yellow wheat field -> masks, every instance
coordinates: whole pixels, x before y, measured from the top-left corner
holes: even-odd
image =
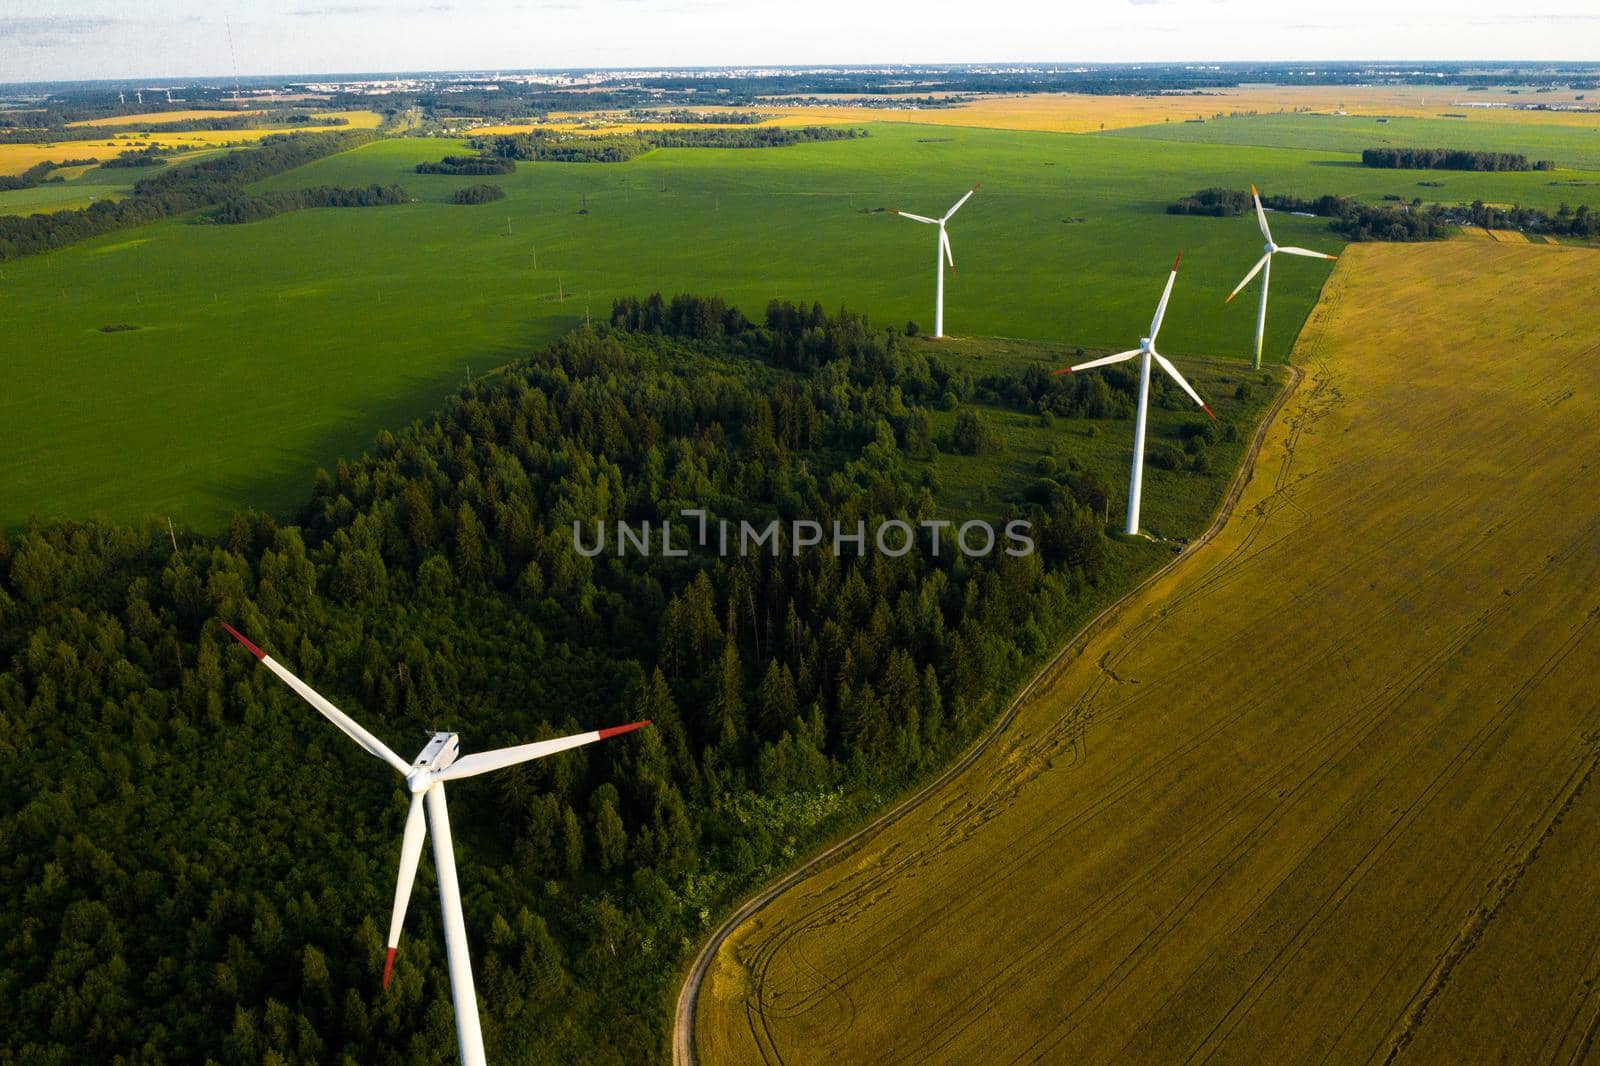
[[[239,109],[177,109],[168,111],[129,115],[111,116],[68,123],[68,127],[99,127],[144,126],[155,124],[183,121],[232,118],[249,112]]]
[[[1600,281],[1600,252],[1490,242],[1350,246],[1295,349],[1306,378],[1273,424],[1233,517],[1215,540],[1132,601],[1070,658],[1009,729],[966,773],[850,855],[785,893],[725,942],[702,989],[695,1029],[702,1063],[1571,1062],[1593,1054],[1600,1027],[1600,687],[1600,517],[1592,487],[1600,462],[1592,295]]]
[[[162,148],[186,151],[208,147],[229,146],[252,142],[273,134],[306,130],[330,131],[375,128],[383,121],[380,113],[364,110],[317,113],[319,118],[346,118],[348,125],[339,127],[297,126],[265,129],[188,131],[144,136],[138,129],[108,128],[105,140],[52,142],[47,144],[0,144],[0,174],[18,174],[45,160],[61,161],[71,158],[91,158],[103,161],[138,146],[153,144]],[[239,112],[170,112],[137,116],[141,121],[156,122],[233,115]],[[72,125],[94,124],[121,128],[132,124],[117,119],[105,119]]]

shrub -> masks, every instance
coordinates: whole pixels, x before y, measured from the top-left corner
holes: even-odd
[[[467,186],[456,190],[452,197],[452,203],[460,205],[471,205],[488,203],[504,199],[505,193],[502,187],[485,183]]]

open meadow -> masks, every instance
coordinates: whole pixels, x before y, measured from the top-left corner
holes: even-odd
[[[932,325],[932,232],[882,212],[884,206],[939,213],[975,180],[985,185],[950,226],[957,272],[947,283],[947,329],[956,336],[1024,338],[1070,351],[1127,348],[1142,335],[1174,252],[1186,256],[1162,342],[1173,356],[1243,357],[1250,349],[1254,300],[1222,301],[1260,249],[1250,220],[1166,215],[1167,203],[1211,184],[1314,197],[1331,191],[1368,198],[1433,194],[1552,207],[1584,190],[1550,183],[1600,178],[1592,172],[1448,174],[1444,190],[1419,187],[1420,172],[1361,169],[1349,153],[880,123],[863,139],[768,149],[664,149],[624,164],[525,163],[503,178],[504,201],[466,208],[448,202],[455,190],[483,179],[415,174],[414,164],[464,150],[462,141],[393,138],[272,178],[261,189],[401,183],[417,202],[392,207],[303,211],[245,225],[217,226],[176,218],[0,266],[9,328],[0,346],[13,376],[0,407],[0,440],[14,466],[0,488],[0,526],[15,528],[30,516],[172,517],[179,525],[212,530],[243,505],[279,512],[295,503],[316,467],[364,450],[377,430],[431,410],[458,382],[513,359],[589,317],[605,318],[616,295],[715,291],[756,317],[775,295],[865,310],[879,323]],[[1282,360],[1327,276],[1328,264],[1300,260],[1275,269],[1266,359]],[[1337,253],[1342,243],[1322,220],[1276,215],[1276,238]]]
[[[1600,518],[1572,505],[1600,457],[1600,399],[1578,385],[1597,354],[1586,303],[1600,277],[1600,252],[1461,242],[1422,246],[1362,245],[1348,250],[1295,352],[1307,376],[1273,425],[1234,516],[1214,541],[1129,602],[1069,655],[1001,737],[958,779],[740,926],[714,959],[694,1022],[700,1062],[1574,1061],[1591,1051],[1600,1023],[1600,895],[1590,861],[1600,836],[1600,710],[1592,699],[1600,602]]]

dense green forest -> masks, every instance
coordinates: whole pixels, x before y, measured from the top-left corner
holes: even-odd
[[[189,164],[169,167],[134,184],[131,194],[120,200],[100,200],[87,208],[24,216],[0,216],[0,262],[56,249],[83,239],[212,206],[241,197],[245,185],[374,140],[375,134],[366,130],[331,133],[274,134],[263,138],[255,147],[238,149]]]
[[[0,1058],[25,1062],[450,1063],[456,1047],[430,861],[424,862],[390,990],[378,985],[406,797],[398,779],[329,726],[220,632],[227,619],[409,758],[436,727],[461,731],[465,752],[649,717],[656,728],[454,787],[450,800],[490,1056],[497,1062],[636,1063],[663,1059],[674,980],[714,916],[738,894],[958,750],[981,728],[1110,574],[1101,516],[1107,487],[1075,463],[1053,467],[1007,505],[1007,517],[1030,519],[1039,551],[1024,556],[833,551],[585,557],[574,548],[573,523],[676,521],[681,508],[705,508],[710,522],[807,518],[830,524],[943,518],[928,465],[930,411],[962,410],[976,396],[1037,415],[1127,416],[1134,375],[991,374],[977,382],[859,315],[775,302],[758,323],[708,297],[618,301],[609,324],[580,330],[461,392],[435,416],[377,438],[372,453],[318,474],[305,509],[290,522],[243,513],[215,540],[100,524],[36,524],[0,546],[0,740],[4,761],[0,887],[17,905],[0,910],[0,1001],[8,1005]]]

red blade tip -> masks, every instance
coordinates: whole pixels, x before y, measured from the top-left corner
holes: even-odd
[[[382,986],[385,990],[389,985],[397,949],[392,946],[387,949],[382,981]]]
[[[1179,264],[1181,263],[1182,253],[1180,251],[1175,259],[1172,270],[1175,272],[1179,269]]]
[[[1073,372],[1071,367],[1065,367],[1052,371],[1050,376],[1058,376],[1064,374],[1072,373]]]
[[[1258,191],[1256,186],[1252,182],[1251,188],[1253,197],[1258,197],[1259,195]]]
[[[975,192],[982,187],[982,182],[978,182],[972,186],[971,191]]]
[[[605,728],[598,731],[599,739],[605,739],[642,728],[651,724],[650,719],[618,726]]]
[[[1216,416],[1211,410],[1208,405],[1202,404],[1202,409],[1210,416],[1212,420],[1216,420]]]
[[[219,621],[223,628],[235,639],[250,651],[258,660],[262,660],[266,657],[264,652],[230,625]]]

